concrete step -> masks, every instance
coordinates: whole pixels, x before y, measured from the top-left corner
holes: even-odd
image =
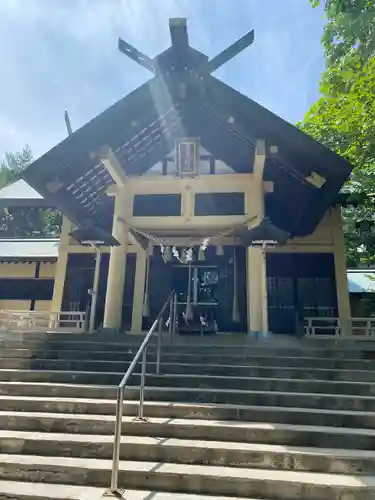
[[[336,410],[364,412],[375,412],[375,397],[340,394],[320,393],[243,390],[211,388],[207,387],[202,382],[202,387],[187,388],[182,385],[181,387],[145,386],[145,396],[148,401],[155,401],[211,403],[238,405],[253,405],[267,407],[271,406],[275,407]],[[8,393],[13,391],[13,395],[0,395],[0,404],[4,405],[4,400],[21,395],[29,394],[33,396],[41,396],[46,395],[59,397],[82,398],[115,399],[117,391],[116,387],[110,386],[87,386],[46,383],[30,383],[26,384],[2,383],[1,388],[8,388]],[[128,400],[139,400],[139,386],[127,386],[125,395]]]
[[[83,486],[67,485],[52,484],[16,481],[8,481],[0,480],[0,499],[3,500],[102,500],[106,488],[99,488]]]
[[[280,500],[294,500],[303,498],[305,500],[337,500],[348,498],[363,500],[373,500],[375,493],[375,477],[367,475],[355,476],[347,475],[307,473],[292,471],[281,471],[230,467],[185,465],[166,463],[120,461],[119,484],[133,489],[146,488],[151,490],[219,495],[227,495]],[[64,484],[91,485],[104,487],[110,483],[111,460],[64,457],[52,457],[0,454],[0,469],[4,480],[24,480]]]
[[[333,448],[304,447],[237,442],[170,438],[147,436],[123,436],[121,442],[120,459],[130,461],[142,461],[165,462],[177,464],[223,466],[230,467],[275,470],[292,470],[310,472],[341,474],[359,473],[364,474],[372,474],[375,470],[375,450],[350,450]],[[91,435],[22,432],[16,431],[0,431],[0,454],[18,454],[86,458],[111,459],[113,451],[113,435]]]
[[[146,374],[146,386],[165,387],[180,387],[195,388],[199,387],[216,389],[243,390],[270,392],[274,391],[279,392],[322,393],[365,396],[375,396],[375,384],[367,382],[361,382],[297,379],[221,376],[210,376],[186,374]],[[19,394],[32,395],[39,395],[30,393],[34,387],[40,387],[41,392],[44,386],[37,383],[33,383],[26,380],[14,380],[14,382],[0,381],[0,394]],[[57,372],[42,372],[41,383],[46,380],[52,383],[61,383]],[[136,373],[129,379],[129,385],[139,386],[140,382],[140,374]],[[74,372],[69,372],[70,377],[63,379],[63,382],[78,382]],[[118,385],[120,378],[120,374],[113,385]]]
[[[243,355],[245,354],[233,356],[228,353],[219,356],[210,354],[206,355],[199,354],[173,353],[167,353],[163,351],[161,357],[162,364],[167,365],[171,363],[207,365],[258,366],[274,368],[285,368],[301,367],[305,369],[366,370],[375,370],[375,361],[369,360],[332,358],[331,359],[302,356],[269,356]],[[74,370],[85,370],[102,371],[103,366],[107,366],[107,371],[120,371],[125,364],[130,364],[136,354],[136,350],[113,354],[104,352],[95,352],[97,359],[90,359],[92,351],[37,351],[30,351],[30,356],[26,356],[26,352],[22,351],[22,357],[5,356],[1,358],[1,368],[18,368]],[[156,356],[155,351],[149,351],[147,358],[149,362],[155,362]]]
[[[300,367],[269,367],[246,365],[245,366],[237,365],[215,364],[216,365],[207,364],[201,365],[193,363],[189,364],[177,363],[161,363],[161,373],[183,374],[208,375],[215,375],[241,377],[251,377],[293,379],[312,379],[336,381],[371,382],[375,382],[375,370],[369,370],[323,369]],[[155,373],[155,364],[148,363],[150,374],[153,368]],[[275,359],[275,365],[278,360]]]
[[[161,366],[163,370],[169,371],[171,366],[183,365],[185,374],[186,367],[190,370],[189,366],[200,366],[200,372],[206,373],[206,366],[224,366],[223,371],[236,370],[238,366],[254,370],[257,368],[265,370],[266,369],[275,374],[285,370],[290,370],[299,368],[308,373],[308,379],[318,370],[330,370],[335,372],[346,371],[352,371],[369,372],[363,376],[375,380],[375,370],[370,365],[368,361],[362,361],[358,364],[352,365],[346,362],[341,366],[337,366],[329,361],[323,360],[326,367],[319,366],[319,360],[316,360],[316,366],[305,366],[302,359],[297,362],[290,358],[280,358],[276,359],[272,358],[259,359],[253,358],[242,358],[237,360],[237,363],[227,357],[205,362],[200,362],[199,358],[192,356],[175,358],[172,359],[161,356]],[[101,372],[103,371],[121,373],[128,367],[134,358],[134,354],[125,354],[122,362],[107,361],[103,356],[101,360],[73,359],[44,359],[34,358],[30,359],[20,358],[0,358],[0,367],[3,369],[24,369],[62,371],[88,371]],[[155,366],[156,358],[153,356],[147,356],[148,365]],[[342,364],[341,360],[338,363]]]
[[[287,335],[270,335],[266,338],[261,337],[255,338],[244,332],[234,332],[207,336],[197,336],[176,334],[174,338],[174,342],[179,345],[191,345],[193,339],[194,344],[205,345],[216,345],[233,346],[246,344],[267,347],[276,345],[283,348],[297,348],[301,346],[305,346],[313,348],[334,348],[339,349],[354,348],[359,345],[367,347],[373,345],[370,339],[360,338],[356,339],[350,338],[327,338],[308,337],[296,338],[295,334]],[[11,339],[24,340],[22,339],[43,340],[68,341],[74,339],[79,341],[136,343],[141,341],[146,337],[147,332],[131,333],[101,331],[97,331],[93,333],[61,332],[37,332],[33,331],[15,332],[2,332],[0,334],[0,339],[6,340]],[[167,333],[164,329],[164,335],[168,337]]]
[[[242,500],[257,500],[247,498],[247,499],[236,497],[219,497],[208,495],[193,495],[177,493],[171,493],[151,491],[131,490],[123,490],[122,495],[114,496],[108,494],[106,488],[100,488],[80,486],[40,483],[33,483],[17,481],[0,481],[0,500],[102,500],[105,493],[104,499],[141,500]]]
[[[131,416],[123,416],[122,431],[123,436],[156,436],[167,439],[171,438],[191,440],[202,440],[231,441],[245,443],[288,446],[344,448],[358,450],[375,450],[375,429],[357,429],[323,426],[253,422],[207,419],[202,421],[198,414],[191,414],[189,418],[150,417],[145,421],[141,421]],[[0,411],[0,428],[6,431],[49,433],[48,432],[72,434],[106,435],[113,436],[115,419],[114,415],[98,415],[57,413]]]
[[[147,399],[146,392],[145,417],[196,418],[218,420],[238,420],[258,422],[270,422],[315,425],[318,421],[320,425],[341,427],[364,428],[370,429],[375,427],[375,412],[306,408],[275,406],[253,406],[204,403],[182,403],[166,401],[153,402]],[[80,399],[64,397],[48,397],[0,396],[0,411],[41,412],[79,414],[115,415],[116,400],[112,399]],[[125,400],[124,405],[124,415],[134,416],[138,414],[138,396],[136,400]]]
[[[375,384],[367,382],[361,382],[297,379],[268,378],[254,377],[243,377],[208,375],[174,374],[146,374],[146,385],[156,387],[169,387],[219,389],[271,392],[288,392],[334,394],[364,396],[375,396]],[[65,384],[79,383],[80,373],[78,379],[75,372],[64,372],[26,371],[14,372],[12,377],[4,377],[13,381],[11,384],[8,380],[1,380],[2,373],[0,370],[0,394],[14,394],[21,389],[20,382],[25,382],[25,390],[29,391],[27,382],[41,383],[46,382],[50,383]],[[136,373],[129,379],[129,385],[138,386],[140,382],[140,374]],[[107,385],[118,385],[123,375],[118,374],[117,377],[113,377],[113,384]]]
[[[130,490],[126,489],[121,491],[123,491],[122,495],[124,500],[255,500],[257,499],[245,497],[246,499],[238,496],[234,497],[230,496],[217,496],[207,495],[174,493],[166,492],[145,491],[137,490]]]
[[[247,366],[207,365],[190,365],[170,364],[161,366],[161,374],[220,375],[224,377],[250,377],[280,379],[292,379],[330,381],[338,381],[371,383],[375,382],[375,371],[365,370],[321,370],[297,368],[268,368]],[[109,385],[118,385],[129,365],[124,363],[123,370],[116,372],[108,372],[108,363],[101,369],[106,371],[62,370],[48,370],[8,369],[0,368],[0,381],[21,381],[38,382],[49,381],[59,383],[71,383]],[[147,363],[147,373],[156,373],[156,363]],[[135,368],[135,373],[140,372],[140,364]]]
[[[172,499],[185,500],[241,497],[268,500],[365,500],[375,497],[375,345],[357,348],[354,344],[313,343],[273,338],[273,343],[250,341],[242,335],[229,340],[216,337],[212,339],[179,339],[171,346],[164,338],[161,374],[155,375],[155,338],[149,346],[144,413],[148,418],[146,422],[137,420],[140,376],[135,374],[125,395],[121,450],[120,485],[131,489],[121,495],[128,500]],[[75,499],[101,498],[110,481],[116,402],[116,387],[133,358],[143,337],[108,335],[54,335],[36,334],[13,337],[0,334],[0,471],[0,498]],[[13,480],[19,485],[12,490]]]
[[[219,334],[212,336],[203,336],[175,335],[174,342],[179,345],[191,345],[193,339],[194,344],[205,345],[215,345],[234,346],[243,344],[267,347],[271,345],[286,348],[297,348],[301,346],[307,347],[318,348],[352,349],[358,346],[363,346],[371,349],[372,342],[368,339],[334,338],[317,338],[307,337],[297,338],[293,335],[271,335],[266,338],[255,338],[243,332],[231,332],[233,333]],[[68,342],[74,340],[98,342],[137,343],[141,341],[145,338],[146,332],[140,332],[135,334],[106,331],[98,331],[93,333],[61,332],[43,332],[29,331],[25,330],[24,332],[0,332],[0,340],[29,340],[40,341],[51,340]]]
[[[372,430],[364,429],[351,429],[283,424],[271,424],[260,423],[206,420],[199,420],[199,415],[192,413],[188,419],[148,418],[147,422],[140,422],[132,417],[123,417],[123,434],[130,435],[138,434],[197,439],[226,439],[235,441],[298,445],[305,446],[323,446],[340,447],[344,443],[349,448],[372,449],[375,434]],[[16,412],[0,412],[0,420],[4,429],[15,430],[22,430],[89,433],[95,431],[102,434],[113,434],[114,417],[110,415],[102,415],[35,413],[24,412],[20,415]]]
[[[187,356],[198,355],[212,357],[230,356],[235,358],[248,356],[259,357],[286,357],[297,358],[302,356],[310,358],[332,359],[375,360],[375,345],[364,347],[337,348],[327,347],[312,347],[299,343],[290,348],[271,342],[265,345],[259,342],[247,342],[235,344],[227,344],[221,345],[214,342],[197,342],[198,337],[187,339],[186,343],[170,342],[167,338],[163,338],[163,352],[167,355],[177,355],[182,352]],[[68,339],[59,341],[54,337],[50,336],[44,340],[32,340],[28,338],[21,340],[0,340],[1,350],[28,349],[36,352],[55,351],[82,351],[86,353],[109,352],[117,353],[136,352],[143,338],[129,341],[130,340],[119,341],[117,336],[116,341],[104,340],[95,342],[88,335],[86,340],[80,340],[80,336],[71,335]],[[151,351],[156,351],[156,339],[152,339],[149,347]]]

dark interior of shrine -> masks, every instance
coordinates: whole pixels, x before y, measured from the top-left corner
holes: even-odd
[[[208,323],[207,332],[215,331],[215,322],[217,331],[224,332],[247,332],[246,267],[246,248],[236,246],[236,267],[234,263],[234,246],[224,246],[224,255],[217,256],[215,247],[208,247],[205,253],[205,261],[194,259],[191,265],[191,285],[189,291],[189,263],[182,264],[176,258],[166,263],[163,258],[159,248],[155,248],[150,260],[149,287],[150,316],[144,319],[144,329],[150,326],[168,297],[171,289],[176,288],[179,306],[180,330],[199,331],[201,317]],[[270,332],[284,334],[298,334],[304,316],[337,317],[337,303],[333,255],[321,253],[270,253],[267,258],[268,309]],[[92,285],[96,258],[92,255],[77,254],[69,256],[68,267],[64,292],[64,310],[86,310],[90,299],[88,292]],[[123,330],[130,329],[134,292],[136,254],[129,254],[127,260],[122,319]],[[103,322],[106,287],[108,271],[109,255],[102,255],[97,311],[97,327]],[[195,319],[190,324],[189,328],[185,327],[183,319],[189,293],[195,312]],[[233,322],[233,302],[236,292],[238,301],[239,318]],[[233,274],[235,267],[237,271],[236,281]]]

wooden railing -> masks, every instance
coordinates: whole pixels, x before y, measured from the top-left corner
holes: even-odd
[[[327,338],[338,337],[368,339],[375,340],[375,318],[351,318],[343,324],[343,323],[339,318],[327,317],[309,317],[305,319],[305,336],[308,337]]]
[[[56,331],[81,332],[85,330],[86,322],[86,313],[79,311],[62,311],[54,313],[46,311],[28,311],[6,310],[0,310],[0,329],[4,331]]]

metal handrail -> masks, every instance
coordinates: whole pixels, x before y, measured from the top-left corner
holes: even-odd
[[[144,411],[143,413],[147,352],[147,348],[150,340],[158,325],[157,344],[157,349],[156,372],[158,374],[160,370],[161,344],[163,327],[163,316],[169,304],[169,332],[170,336],[174,334],[176,322],[176,298],[175,291],[173,290],[152,325],[118,387],[117,392],[116,417],[114,440],[110,491],[116,494],[118,487],[118,477],[120,454],[122,427],[124,392],[126,385],[142,355],[142,365],[140,391],[138,414],[138,419],[144,419]]]

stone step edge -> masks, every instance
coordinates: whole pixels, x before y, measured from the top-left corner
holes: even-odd
[[[375,491],[375,476],[365,475],[358,476],[342,474],[311,473],[296,471],[257,469],[245,468],[247,469],[218,466],[184,465],[161,462],[125,461],[121,460],[119,464],[120,471],[137,474],[174,476],[209,477],[217,479],[244,480],[254,480],[267,482],[296,484],[312,487],[316,486],[347,488],[358,490]],[[23,465],[40,471],[51,466],[55,470],[59,467],[70,469],[80,469],[94,471],[112,471],[112,461],[103,459],[87,459],[68,457],[50,457],[27,455],[0,454],[0,468],[6,468],[8,464],[21,470]]]
[[[215,365],[203,365],[206,367],[211,367],[249,369],[273,370],[277,369],[282,370],[286,370],[299,372],[306,371],[318,373],[321,372],[347,374],[348,377],[353,374],[371,374],[374,370],[367,369],[363,370],[353,369],[335,369],[311,368],[287,366],[270,366],[248,365],[223,365],[217,364]],[[40,374],[43,373],[49,373],[64,374],[69,373],[69,370],[50,370],[30,369],[8,368],[0,368],[0,373],[22,374],[31,372]],[[104,376],[102,375],[123,376],[125,372],[109,372],[97,371],[75,370],[71,373],[82,375],[97,375]],[[176,365],[193,368],[197,366],[201,367],[203,366],[198,364],[172,363],[168,363],[166,366]],[[324,381],[326,379],[311,379],[314,380],[320,380]],[[299,380],[310,380],[301,378]],[[263,377],[268,379],[273,377]],[[163,370],[163,365],[162,363],[161,370]],[[150,362],[147,364],[156,364]],[[205,374],[197,374],[201,376]],[[1,358],[0,360],[0,367],[1,365]],[[167,376],[170,373],[166,373]]]
[[[107,500],[115,499],[119,500],[119,496],[113,496],[108,494],[105,488],[42,483],[0,480],[0,498],[23,500]],[[166,500],[256,500],[256,499],[233,497],[221,497],[206,495],[195,495],[176,493],[170,493],[150,491],[132,490],[122,490],[122,498],[128,500]]]
[[[100,488],[80,486],[42,483],[0,480],[0,498],[12,500],[14,499],[21,500],[102,500],[105,492],[105,488]],[[142,496],[138,498],[141,500]]]
[[[224,364],[225,365],[217,364],[205,364],[204,367],[210,367],[249,369],[276,370],[274,369],[285,370],[290,370],[300,372],[302,371],[332,373],[340,372],[341,374],[346,373],[349,375],[354,373],[357,374],[365,374],[372,373],[373,370],[369,369],[357,370],[359,369],[312,368],[289,366],[275,366],[253,365],[238,365],[234,364],[230,365]],[[0,368],[0,375],[2,372],[19,373],[29,372],[42,373],[50,372],[55,373],[67,373],[68,370],[50,370],[10,368]],[[111,372],[79,370],[75,370],[74,373],[81,374],[108,375],[114,375],[122,376],[126,372]],[[202,364],[178,363],[161,363],[161,371],[163,367],[178,366],[194,368],[197,367],[202,367]],[[155,364],[155,362],[149,362],[146,364]],[[6,359],[15,359],[13,358],[3,358]],[[308,379],[299,379],[303,381]],[[1,357],[0,359],[0,367],[1,365]],[[22,360],[26,358],[18,358]]]
[[[375,341],[369,342],[365,345],[337,347],[333,345],[321,346],[317,346],[305,344],[296,346],[290,346],[274,344],[270,343],[266,345],[245,343],[236,345],[226,344],[201,344],[192,342],[183,344],[177,343],[170,343],[168,337],[162,338],[162,344],[168,352],[188,352],[200,351],[204,353],[212,351],[216,353],[227,352],[255,352],[274,353],[279,352],[283,355],[300,354],[302,355],[322,357],[333,356],[336,352],[340,358],[352,355],[354,360],[364,353],[372,353],[375,349]],[[85,351],[87,347],[95,351],[101,347],[103,351],[111,352],[116,352],[128,349],[136,349],[141,345],[141,341],[137,343],[105,341],[71,340],[55,340],[47,339],[43,340],[27,339],[0,339],[0,346],[4,349],[18,349],[27,350],[34,349],[63,350],[80,350]],[[149,348],[153,350],[157,349],[157,339],[148,344]]]
[[[273,406],[220,404],[207,402],[194,404],[173,402],[169,401],[144,401],[145,407],[157,407],[187,409],[204,410],[227,409],[239,412],[240,410],[270,412],[285,412],[318,414],[339,415],[348,415],[360,417],[370,417],[375,418],[375,412],[368,411],[346,410],[329,410],[318,408],[309,408]],[[29,401],[37,403],[40,402],[54,403],[87,404],[97,406],[103,404],[115,407],[116,403],[116,399],[102,399],[98,398],[94,399],[80,398],[48,397],[18,396],[6,396],[0,395],[0,407],[2,400],[7,401]],[[124,406],[134,406],[138,407],[139,403],[138,400],[124,400]]]
[[[369,359],[342,357],[297,356],[288,356],[277,353],[270,355],[260,355],[253,352],[249,354],[234,354],[226,352],[225,354],[212,353],[202,354],[183,352],[169,352],[161,351],[161,358],[172,358],[176,356],[184,358],[220,358],[252,359],[272,359],[277,363],[278,359],[290,360],[313,361],[325,361],[335,363],[346,363],[355,362],[367,364],[375,364],[375,359]],[[21,356],[1,356],[0,350],[0,359],[31,359],[37,361],[66,361],[69,359],[63,358],[42,357],[38,358]],[[65,351],[88,354],[91,350],[79,350],[69,349],[51,350],[47,349],[43,350],[35,348],[36,349],[29,349],[30,353],[35,354],[36,350],[38,355],[44,352],[49,354],[54,353],[58,354]],[[137,349],[130,351],[107,351],[93,350],[94,353],[100,352],[104,358],[106,354],[119,354],[136,356]],[[73,358],[69,361],[91,362],[106,363],[106,362],[119,363],[124,362],[121,360],[114,360],[108,361],[104,359],[89,359]],[[156,356],[156,351],[152,351],[148,352],[148,357],[154,360]],[[5,350],[12,350],[8,348]]]
[[[332,398],[342,400],[354,400],[375,402],[375,396],[367,396],[352,394],[321,393],[290,391],[245,390],[237,389],[227,389],[200,387],[190,387],[156,386],[145,385],[145,392],[173,393],[178,392],[196,393],[196,392],[208,394],[214,393],[219,394],[251,395],[256,396],[288,397],[293,398],[297,397],[328,398]],[[95,389],[104,389],[116,391],[117,386],[102,386],[82,384],[68,384],[44,382],[45,383],[31,382],[23,382],[20,387],[27,385],[39,387],[41,383],[46,389],[58,387],[73,388],[79,388],[83,391],[95,391]],[[139,391],[141,386],[126,386],[125,391],[125,396],[127,391]],[[0,395],[0,401],[6,399],[16,399],[20,396]],[[106,401],[114,401],[114,399],[103,400]],[[81,401],[81,398],[73,398]],[[32,397],[34,396],[21,396],[22,397]],[[247,405],[238,405],[241,407]]]
[[[223,430],[227,428],[246,429],[273,431],[324,433],[343,435],[349,435],[361,437],[375,437],[375,429],[369,429],[307,425],[295,424],[273,423],[248,422],[244,421],[216,420],[191,419],[158,417],[149,417],[146,422],[139,422],[132,416],[123,416],[122,423],[127,423],[144,426],[148,424],[153,425],[183,426],[187,427],[191,426],[196,427],[216,427],[219,425]],[[27,419],[49,419],[53,421],[60,419],[69,421],[72,420],[93,421],[97,420],[111,422],[115,421],[115,415],[84,414],[37,412],[0,411],[0,418],[5,417]]]
[[[273,382],[292,383],[313,384],[318,383],[330,385],[334,384],[346,386],[348,385],[359,386],[373,386],[373,382],[365,381],[338,380],[316,379],[307,379],[276,377],[264,377],[250,376],[250,377],[230,375],[226,376],[205,374],[184,374],[171,372],[159,374],[150,372],[146,372],[146,377],[153,377],[157,379],[177,378],[178,379],[218,380],[227,380],[253,382]],[[76,384],[57,382],[46,382],[4,381],[0,380],[0,385],[21,385],[25,384],[40,385],[53,384],[59,386],[74,386],[81,385],[93,387],[93,384]],[[102,373],[100,372],[80,372],[64,370],[34,370],[15,370],[16,372],[29,373],[70,373],[73,375],[77,373]],[[95,384],[94,387],[117,387],[113,385]],[[138,377],[142,375],[138,372],[134,372],[133,376]],[[121,376],[121,373],[110,372],[106,372]],[[0,369],[0,376],[3,371],[14,371],[12,370],[4,370]]]
[[[199,336],[194,336],[194,345],[191,340],[182,342],[176,341],[170,343],[168,335],[164,332],[163,341],[165,346],[180,348],[186,347],[189,348],[202,348],[242,349],[246,348],[251,349],[257,349],[286,351],[337,351],[342,352],[353,351],[358,352],[370,350],[368,346],[375,347],[375,342],[371,341],[367,340],[364,345],[359,343],[364,339],[353,341],[347,345],[342,345],[342,341],[322,346],[320,341],[313,344],[306,342],[302,338],[299,342],[286,344],[272,340],[266,341],[249,339],[245,334],[243,337],[244,342],[236,343],[225,342],[221,343],[209,342],[205,339],[201,340]],[[106,337],[104,336],[100,339],[90,334],[85,335],[85,338],[78,334],[70,335],[65,338],[56,338],[59,334],[54,333],[41,335],[37,337],[30,331],[31,335],[24,334],[24,335],[11,334],[5,337],[0,335],[0,344],[15,344],[26,345],[28,341],[41,345],[45,343],[52,344],[67,344],[71,345],[80,344],[91,344],[115,346],[124,346],[135,347],[140,346],[146,335],[124,338],[124,341],[115,341],[116,337]],[[154,347],[157,341],[155,335],[149,345]],[[373,342],[374,346],[370,345]]]
[[[245,443],[230,441],[226,442],[210,440],[170,438],[165,438],[154,436],[133,436],[122,436],[121,443],[125,445],[140,446],[144,446],[156,448],[207,449],[224,452],[237,451],[235,452],[245,453],[249,452],[259,454],[267,453],[274,455],[289,455],[310,456],[319,457],[324,456],[329,458],[342,460],[365,459],[375,460],[375,451],[369,450],[328,448],[263,444],[259,443]],[[43,443],[47,442],[58,443],[62,443],[68,446],[71,444],[85,444],[89,443],[98,444],[113,444],[113,436],[108,435],[77,434],[45,432],[11,431],[0,431],[0,442],[7,440],[29,442],[31,441]]]

